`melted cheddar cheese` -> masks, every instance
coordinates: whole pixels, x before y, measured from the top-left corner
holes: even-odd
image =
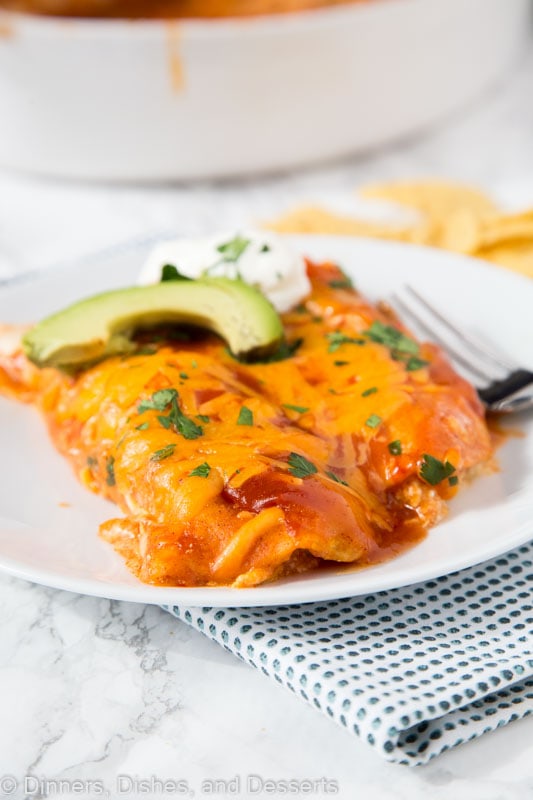
[[[57,448],[70,460],[78,477],[90,489],[114,501],[124,514],[101,525],[101,535],[121,553],[131,570],[144,582],[163,585],[218,585],[249,586],[331,562],[365,565],[390,556],[420,538],[445,513],[445,501],[456,491],[455,482],[490,463],[493,448],[476,391],[455,373],[443,353],[432,344],[418,345],[386,308],[375,308],[350,287],[334,264],[308,265],[313,291],[303,304],[283,317],[287,340],[295,353],[272,363],[243,364],[233,359],[216,337],[194,337],[188,342],[165,337],[129,356],[110,358],[72,377],[51,369],[37,370],[19,353],[0,359],[0,390],[39,404]],[[416,352],[416,359],[371,334],[377,325],[408,337]],[[433,485],[422,477],[426,454],[453,468],[453,480],[443,479]]]

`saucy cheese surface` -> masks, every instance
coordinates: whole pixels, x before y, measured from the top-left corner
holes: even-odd
[[[196,334],[147,336],[134,355],[110,358],[73,377],[52,369],[36,370],[19,353],[0,361],[0,389],[39,404],[57,448],[70,460],[78,477],[88,488],[116,502],[123,515],[103,524],[100,535],[112,543],[141,581],[163,585],[231,585],[245,587],[333,562],[363,565],[390,556],[415,541],[445,514],[446,503],[467,476],[490,464],[493,450],[482,407],[474,389],[455,373],[443,353],[433,345],[417,343],[386,308],[376,308],[360,296],[333,264],[309,265],[312,292],[300,306],[283,315],[288,348],[284,358],[266,363],[245,364],[235,361],[218,338]]]

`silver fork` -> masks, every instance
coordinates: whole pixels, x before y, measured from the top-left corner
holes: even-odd
[[[519,365],[511,359],[496,352],[493,348],[465,333],[453,324],[436,308],[410,286],[405,285],[403,295],[393,294],[393,301],[400,311],[414,321],[421,331],[444,348],[461,369],[474,384],[480,398],[488,410],[501,413],[510,413],[533,407],[533,372]]]

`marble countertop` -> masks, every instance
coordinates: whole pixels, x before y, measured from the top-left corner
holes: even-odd
[[[20,786],[0,777],[0,796],[18,797],[125,797],[202,796],[202,780],[226,780],[224,797],[283,796],[246,791],[247,775],[265,779],[328,779],[343,800],[424,800],[430,794],[436,800],[523,800],[533,797],[533,718],[522,720],[437,758],[426,767],[413,769],[387,764],[369,748],[199,634],[176,621],[160,609],[69,594],[1,576],[0,581],[0,702],[3,723],[0,727],[0,775],[14,776]],[[0,275],[36,268],[75,257],[125,239],[172,229],[182,233],[236,226],[265,219],[304,201],[317,201],[345,211],[356,208],[353,189],[366,182],[432,176],[470,182],[488,190],[506,206],[533,205],[533,46],[509,74],[474,104],[424,136],[369,156],[293,174],[246,181],[179,187],[100,187],[37,180],[5,173],[0,176]],[[173,779],[166,791],[153,780]],[[25,787],[20,781],[24,775],[37,776]],[[318,791],[310,796],[325,797],[334,793]],[[148,796],[145,787],[157,790]]]

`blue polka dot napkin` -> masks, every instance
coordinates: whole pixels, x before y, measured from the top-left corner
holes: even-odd
[[[390,761],[413,766],[422,764],[443,752],[533,712],[532,590],[533,576],[533,542],[481,565],[405,588],[336,601],[290,606],[221,609],[175,607],[166,609],[304,699],[327,716],[366,741]]]

